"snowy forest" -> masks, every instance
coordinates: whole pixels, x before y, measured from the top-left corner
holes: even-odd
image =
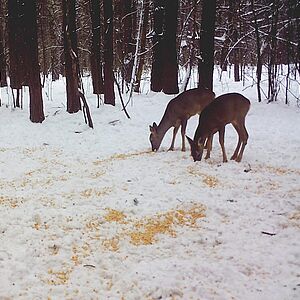
[[[0,0],[0,299],[99,300],[300,300],[300,267],[299,260],[300,238],[300,134],[300,3],[293,0]]]
[[[192,86],[203,86],[213,89],[213,65],[218,66],[222,72],[232,68],[235,81],[243,81],[247,75],[252,77],[257,89],[258,102],[266,98],[270,101],[276,101],[280,90],[285,90],[285,102],[289,103],[289,97],[297,97],[290,88],[291,81],[297,81],[300,70],[299,64],[300,14],[299,4],[296,0],[274,1],[243,1],[227,0],[220,1],[128,0],[83,0],[61,1],[57,0],[37,1],[0,1],[0,64],[1,86],[9,85],[14,91],[14,106],[22,107],[21,86],[30,86],[31,119],[34,123],[44,121],[43,102],[41,89],[45,84],[45,78],[51,76],[53,81],[58,80],[60,75],[67,78],[67,112],[74,113],[81,109],[83,99],[83,108],[87,107],[82,84],[83,76],[91,76],[94,93],[99,100],[102,94],[105,104],[115,105],[115,93],[114,86],[118,86],[120,92],[129,94],[128,98],[132,97],[133,92],[141,92],[141,79],[150,82],[151,90],[157,92],[162,91],[167,94],[175,94],[187,88],[189,81],[193,81]],[[268,87],[265,91],[261,86],[262,72],[267,72]],[[249,75],[245,70],[247,66],[254,66],[256,71]]]

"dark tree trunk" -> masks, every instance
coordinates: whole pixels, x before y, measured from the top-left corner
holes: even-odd
[[[104,93],[104,87],[102,70],[101,47],[101,35],[100,12],[100,0],[91,0],[91,8],[92,34],[92,40],[90,60],[91,67],[91,71],[93,87],[93,93],[98,95]]]
[[[135,51],[133,36],[133,4],[132,0],[122,0],[123,8],[122,28],[123,38],[123,56],[124,74],[124,78],[127,83],[131,82],[131,78],[133,66],[134,49]]]
[[[113,13],[112,0],[104,0],[104,22],[105,26],[104,43],[104,103],[106,104],[115,105],[114,80],[113,69]]]
[[[213,90],[213,79],[214,57],[214,40],[215,28],[216,6],[216,0],[203,0],[202,13],[201,27],[200,40],[200,60],[198,65],[199,73],[199,85]]]
[[[46,45],[47,33],[47,29],[49,30],[47,27],[46,8],[47,3],[45,2],[47,1],[39,1],[38,3],[40,7],[40,12],[42,16],[40,19],[39,26],[40,36],[39,34],[41,44],[42,52],[42,65],[41,63],[42,69],[43,78],[42,83],[42,87],[44,87],[48,71],[47,56]]]
[[[21,0],[13,0],[8,2],[9,23],[8,21],[9,30],[10,69],[11,87],[17,89],[17,105],[20,106],[19,96],[20,94],[21,85],[29,85],[30,103],[30,119],[32,122],[39,123],[45,119],[43,109],[42,92],[40,78],[40,73],[38,57],[37,17],[36,6],[36,0],[29,1]]]
[[[8,86],[7,85],[7,77],[6,68],[5,53],[5,49],[4,47],[5,43],[5,39],[4,34],[5,30],[3,30],[3,27],[5,23],[0,20],[0,87]],[[2,4],[0,0],[0,10],[2,13],[4,9],[1,4]],[[2,14],[1,17],[2,19]]]
[[[238,8],[238,4],[236,0],[229,0],[229,10],[230,18],[229,23],[230,33],[230,37],[232,41],[232,47],[234,47],[232,51],[233,62],[234,66],[234,78],[235,82],[240,81],[240,76],[239,55],[239,49],[236,43],[238,40],[237,20]]]
[[[182,85],[183,87],[182,91],[186,91],[188,86],[189,81],[191,77],[192,69],[194,64],[196,51],[196,43],[195,43],[197,31],[197,0],[193,0],[193,16],[192,14],[193,21],[190,26],[191,26],[190,32],[191,31],[192,32],[192,36],[190,40],[188,48],[189,48],[189,54],[187,62],[186,73],[185,78]]]
[[[257,86],[258,102],[261,102],[261,88],[260,84],[261,82],[262,68],[261,49],[261,40],[259,31],[258,24],[257,16],[254,4],[254,0],[251,0],[251,6],[253,14],[255,29],[256,41],[256,45],[257,63],[256,61],[257,68],[256,72],[257,78]]]
[[[56,34],[62,30],[60,21],[62,21],[57,17],[61,16],[61,3],[48,2],[48,16],[47,21],[48,19],[49,37],[49,45],[56,45],[51,47],[49,57],[50,55],[50,68],[52,79],[52,81],[58,80],[60,74],[63,75],[65,74],[64,70],[64,66],[63,51],[59,45],[63,45],[63,38],[62,34]]]
[[[40,71],[38,55],[38,43],[37,20],[37,13],[36,0],[29,1],[24,1],[25,11],[24,15],[25,23],[24,25],[26,34],[25,36],[27,47],[24,48],[29,50],[26,54],[27,58],[27,63],[25,67],[29,69],[29,83],[30,105],[30,121],[37,123],[41,123],[45,119],[43,109],[42,90],[40,78]]]
[[[175,94],[179,92],[178,85],[178,72],[177,55],[176,38],[177,28],[178,6],[178,0],[165,0],[165,30],[163,38],[163,70],[162,77],[163,85],[162,89],[164,93],[169,94]]]
[[[23,50],[22,48],[24,44],[24,28],[23,24],[24,6],[22,6],[22,2],[17,0],[8,1],[8,34],[9,56],[9,67],[10,85],[12,89],[20,89],[25,82],[26,75],[24,64]]]
[[[276,38],[278,28],[278,24],[279,2],[276,0],[273,2],[272,11],[271,25],[270,32],[270,38],[269,47],[268,74],[269,87],[268,94],[269,102],[272,102],[277,100],[278,90],[278,77],[277,71],[278,73],[278,67],[276,63],[277,49],[277,36]]]
[[[75,5],[75,0],[63,0],[62,4],[63,12],[63,26],[64,44],[65,66],[66,83],[67,91],[67,112],[72,113],[78,112],[81,108],[80,99],[78,91],[79,85],[79,80],[78,76],[79,72],[78,67],[78,58],[77,39],[76,28]]]
[[[151,90],[155,92],[160,92],[163,87],[161,78],[163,70],[163,57],[162,52],[163,54],[162,41],[163,30],[164,10],[164,0],[154,0],[154,21],[153,52],[152,62],[151,75]]]

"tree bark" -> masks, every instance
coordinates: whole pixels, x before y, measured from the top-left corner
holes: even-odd
[[[134,44],[135,43],[133,37],[133,1],[131,0],[122,0],[123,8],[122,26],[123,30],[122,29],[123,37],[123,51],[124,79],[128,84],[131,80],[132,71],[133,67],[134,53],[135,49]]]
[[[278,14],[279,4],[278,0],[273,1],[272,12],[271,24],[270,33],[270,40],[268,50],[269,50],[268,71],[268,77],[269,85],[268,94],[269,102],[272,102],[277,100],[278,90],[278,80],[277,75],[278,67],[276,62],[277,52],[277,36],[276,38],[278,27]]]
[[[36,0],[29,1],[23,0],[13,0],[8,2],[8,6],[9,22],[8,21],[9,31],[10,68],[11,87],[17,89],[17,105],[20,106],[19,97],[22,85],[29,85],[30,102],[29,106],[30,110],[30,120],[36,123],[40,123],[45,119],[43,109],[42,92],[40,78],[40,71],[38,57],[38,46],[37,23]]]
[[[163,37],[163,69],[162,78],[163,84],[162,91],[166,94],[176,94],[179,92],[178,85],[178,72],[177,55],[176,38],[177,28],[178,6],[178,0],[165,0],[165,31]]]
[[[154,0],[154,22],[153,45],[153,52],[151,72],[151,83],[150,87],[152,91],[156,92],[160,92],[162,89],[162,82],[161,77],[163,70],[163,57],[162,53],[163,53],[162,43],[164,12],[164,0]]]
[[[112,0],[104,0],[104,21],[105,25],[104,44],[104,103],[106,104],[115,105],[114,80],[113,71],[113,13]]]
[[[90,5],[91,3],[90,11],[91,15],[92,27],[92,38],[91,53],[90,58],[91,70],[93,89],[93,93],[98,95],[104,93],[104,87],[102,71],[101,46],[101,33],[100,10],[100,0],[91,0]]]
[[[38,53],[38,43],[37,20],[37,9],[36,0],[29,1],[24,1],[24,5],[26,9],[24,14],[25,22],[26,33],[27,33],[25,37],[27,41],[28,53],[27,65],[26,66],[29,70],[29,83],[30,105],[30,120],[35,123],[41,123],[45,119],[43,109],[42,89],[41,85],[40,74],[39,60]]]
[[[237,41],[238,39],[237,20],[238,8],[238,4],[236,0],[229,0],[229,13],[231,16],[231,20],[229,25],[230,27],[230,34],[233,45],[235,45]],[[233,50],[232,52],[233,56],[234,72],[234,81],[240,81],[240,77],[239,54],[239,49],[237,45],[236,45]]]
[[[24,64],[24,60],[22,48],[24,44],[24,31],[23,20],[22,16],[24,15],[22,3],[17,0],[8,1],[8,34],[9,56],[9,67],[10,85],[12,89],[21,89],[22,85],[25,81],[26,74]]]
[[[135,88],[134,91],[136,92],[140,92],[140,85],[143,71],[144,67],[145,58],[146,46],[146,35],[148,26],[149,14],[149,3],[145,1],[144,6],[145,7],[144,10],[143,21],[141,39],[140,52],[140,56],[137,73],[136,78]]]
[[[205,87],[213,91],[213,80],[214,58],[214,41],[215,27],[216,5],[216,0],[203,0],[202,13],[201,27],[200,40],[200,58],[198,66],[199,78],[199,86]]]
[[[257,81],[257,88],[258,102],[261,102],[261,85],[260,87],[261,80],[262,68],[261,49],[261,42],[258,24],[257,16],[254,3],[254,0],[251,0],[251,7],[253,15],[255,28],[256,42],[256,49],[257,59],[256,63],[257,71],[256,69]]]
[[[63,0],[62,4],[63,12],[63,26],[64,44],[65,66],[66,83],[67,93],[67,112],[72,113],[78,112],[81,108],[80,98],[78,92],[79,84],[79,80],[78,76],[79,72],[77,63],[78,57],[77,40],[76,27],[75,4],[75,0]]]
[[[5,39],[4,34],[5,30],[3,30],[3,26],[5,26],[5,24],[6,23],[2,22],[3,17],[1,14],[0,27],[0,87],[1,87],[7,86],[7,74],[5,56],[5,49],[4,47],[5,43]],[[0,10],[2,13],[4,9],[1,4],[3,3],[0,0]]]

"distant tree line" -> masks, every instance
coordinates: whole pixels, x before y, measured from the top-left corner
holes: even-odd
[[[42,89],[48,76],[55,80],[62,76],[66,77],[67,101],[67,112],[74,113],[83,110],[91,128],[92,124],[81,80],[82,76],[91,75],[94,93],[97,97],[99,106],[102,93],[106,104],[115,105],[115,86],[121,94],[127,93],[129,102],[134,92],[141,92],[141,83],[143,79],[149,81],[151,90],[171,94],[179,93],[179,86],[185,89],[197,69],[195,84],[213,89],[213,68],[217,64],[223,72],[232,66],[235,81],[243,80],[245,67],[250,65],[256,67],[256,73],[253,80],[257,86],[258,102],[264,97],[271,101],[276,101],[279,89],[286,88],[286,102],[288,102],[290,80],[296,80],[300,72],[300,5],[298,1],[290,0],[168,0],[0,0],[0,85],[5,87],[8,83],[13,90],[15,107],[22,107],[22,86],[28,86],[30,94],[30,119],[34,122],[44,121]],[[261,89],[263,67],[267,70],[268,92]],[[278,78],[285,72],[285,83]],[[179,69],[183,69],[184,78],[179,76]],[[283,71],[281,65],[286,65]]]

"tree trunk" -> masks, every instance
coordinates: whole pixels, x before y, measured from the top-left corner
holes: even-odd
[[[254,4],[254,0],[251,0],[251,5],[254,21],[255,28],[256,42],[256,48],[257,60],[256,64],[257,68],[256,72],[257,78],[257,88],[258,102],[261,102],[261,85],[260,87],[261,80],[262,68],[261,49],[261,42],[258,24],[257,16]]]
[[[21,89],[22,85],[25,81],[26,74],[24,65],[23,56],[24,34],[23,18],[24,12],[23,13],[24,8],[21,2],[17,0],[8,1],[8,34],[9,56],[9,67],[10,85],[12,89]]]
[[[104,0],[104,21],[105,25],[104,44],[104,103],[106,104],[115,105],[114,80],[113,69],[113,13],[112,0]]]
[[[134,53],[135,50],[133,36],[133,1],[131,0],[122,0],[123,8],[122,26],[123,40],[123,59],[124,73],[123,75],[126,82],[129,83],[131,80],[132,71],[133,67]]]
[[[5,49],[4,47],[5,43],[5,39],[4,34],[5,30],[3,30],[4,25],[5,27],[5,22],[3,22],[1,21],[5,18],[1,15],[0,26],[0,87],[8,86],[7,85],[7,75],[6,68],[5,53]],[[4,10],[4,9],[1,4],[3,3],[0,0],[0,11],[3,12]]]
[[[268,72],[269,90],[268,94],[269,102],[277,101],[278,89],[277,66],[276,62],[277,48],[277,39],[276,34],[277,36],[278,22],[278,14],[279,4],[277,0],[273,2],[272,11],[271,25],[270,34],[270,38],[271,40],[269,44],[269,51]]]
[[[36,0],[29,1],[23,0],[14,0],[8,2],[9,24],[8,22],[9,30],[10,65],[11,88],[17,88],[17,105],[20,106],[19,96],[22,84],[29,86],[30,102],[30,120],[36,123],[40,123],[45,119],[43,109],[42,92],[40,78],[40,71],[38,57],[37,15],[36,8]]]
[[[235,45],[236,43],[238,39],[237,20],[238,8],[238,4],[236,0],[229,0],[229,13],[231,16],[231,20],[229,25],[231,29],[230,32],[231,39],[234,46],[234,48],[232,52],[233,56],[234,72],[234,81],[240,81],[240,77],[239,58],[239,49],[237,45]]]
[[[98,95],[104,93],[104,87],[102,71],[101,47],[101,35],[100,12],[100,0],[91,0],[90,5],[91,3],[91,9],[90,9],[92,25],[92,38],[91,53],[90,58],[91,70],[93,89],[93,93]]]
[[[38,52],[38,43],[37,20],[37,11],[36,0],[32,0],[30,1],[24,1],[24,5],[26,9],[24,14],[26,35],[25,36],[28,52],[27,54],[28,56],[26,67],[29,71],[29,83],[30,105],[30,120],[35,123],[41,123],[45,119],[43,110],[42,87],[41,88],[40,72]]]
[[[201,27],[200,40],[200,58],[198,66],[199,78],[199,85],[207,88],[213,90],[213,80],[214,58],[214,41],[215,27],[216,5],[216,0],[203,0],[202,13]]]
[[[136,92],[140,92],[140,85],[143,71],[144,67],[144,63],[145,59],[144,60],[146,48],[146,35],[148,26],[149,14],[149,3],[145,1],[144,6],[145,7],[144,10],[143,21],[141,39],[140,52],[140,56],[137,73],[136,78],[135,88],[134,91]]]
[[[177,55],[176,38],[177,28],[178,6],[178,0],[165,0],[165,32],[163,38],[163,69],[162,78],[163,84],[162,89],[164,93],[169,94],[176,94],[179,92],[178,85],[178,72]]]
[[[151,72],[151,90],[155,92],[160,92],[162,89],[162,82],[161,78],[163,70],[163,58],[162,51],[163,53],[162,42],[163,29],[164,11],[164,0],[154,0],[154,24],[153,47],[153,52]]]
[[[66,83],[67,93],[67,112],[72,113],[76,113],[81,109],[80,98],[78,92],[79,84],[79,80],[78,75],[79,73],[77,61],[78,57],[77,40],[76,28],[75,5],[75,0],[63,0],[63,26],[64,44],[65,66]]]
[[[144,0],[138,0],[137,9],[138,19],[137,34],[136,38],[136,42],[133,65],[130,83],[129,92],[128,102],[127,103],[131,100],[134,89],[134,85],[136,80],[136,74],[138,66],[138,60],[139,62],[138,56],[140,48],[141,35],[142,29],[143,20],[144,10]]]

